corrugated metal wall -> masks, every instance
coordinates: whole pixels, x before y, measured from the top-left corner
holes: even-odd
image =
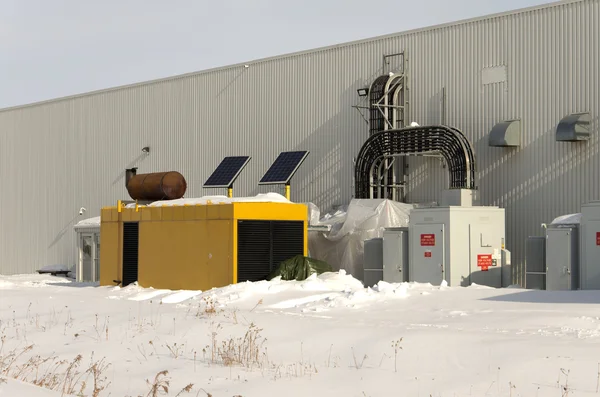
[[[598,152],[598,122],[600,103],[600,0],[570,1],[534,9],[265,60],[180,77],[0,111],[0,176],[2,191],[0,210],[0,274],[28,273],[50,263],[76,263],[74,225],[80,218],[79,207],[87,207],[84,217],[98,216],[100,207],[128,198],[124,185],[124,168],[138,166],[140,172],[179,170],[188,179],[188,197],[225,191],[203,191],[201,185],[224,156],[246,154],[254,157],[234,187],[234,195],[252,195],[274,189],[258,188],[256,183],[280,151],[306,149],[312,152],[292,182],[292,198],[297,201],[312,201],[324,211],[350,200],[353,190],[353,160],[368,134],[366,122],[352,106],[360,103],[356,92],[382,72],[382,55],[406,51],[409,59],[411,120],[423,124],[446,122],[462,130],[474,144],[478,162],[479,203],[503,206],[507,212],[507,248],[513,251],[513,262],[523,263],[526,236],[541,234],[540,224],[562,214],[579,211],[580,203],[600,198],[600,162]],[[434,201],[448,184],[448,176],[438,160],[410,159],[410,199],[414,201]],[[589,111],[594,121],[592,138],[587,143],[559,143],[554,141],[554,128],[563,116],[578,111]],[[523,120],[522,147],[512,149],[487,147],[487,135],[496,122],[516,118]],[[482,69],[505,65],[508,79],[502,83],[482,84]],[[152,149],[148,157],[140,151],[147,144]]]

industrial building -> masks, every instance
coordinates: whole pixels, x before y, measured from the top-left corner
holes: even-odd
[[[202,185],[224,156],[251,156],[251,161],[236,182],[234,195],[248,196],[281,188],[258,185],[259,179],[281,151],[305,150],[310,153],[290,185],[292,201],[316,203],[322,213],[347,203],[358,194],[414,203],[439,202],[448,187],[474,190],[474,203],[504,208],[506,219],[506,247],[512,252],[513,281],[524,284],[527,237],[544,233],[540,225],[564,214],[579,212],[582,204],[600,198],[600,161],[598,140],[600,108],[600,0],[567,0],[541,6],[332,46],[158,80],[0,110],[0,178],[4,192],[0,207],[0,274],[31,273],[45,265],[60,263],[75,265],[79,254],[73,225],[83,218],[99,216],[102,207],[113,206],[128,195],[124,182],[126,170],[135,167],[141,172],[178,170],[188,182],[186,197],[198,197],[207,194],[226,194],[226,190],[204,189]],[[411,126],[447,126],[462,133],[473,149],[464,175],[452,173],[456,165],[425,150],[414,152],[391,166],[380,188],[370,189],[354,166],[362,164],[358,154],[371,135],[382,130]]]

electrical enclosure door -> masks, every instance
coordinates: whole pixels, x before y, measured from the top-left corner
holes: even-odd
[[[80,251],[80,276],[78,281],[85,282],[96,281],[92,279],[93,269],[93,258],[94,254],[93,241],[93,236],[90,234],[81,234]]]
[[[546,290],[572,290],[572,248],[573,250],[571,237],[572,229],[547,229],[546,259]]]
[[[527,238],[526,247],[526,266],[525,268],[526,272],[525,287],[528,289],[533,289],[544,290],[546,283],[546,238],[538,236],[531,236]]]
[[[582,264],[585,268],[583,275],[584,280],[581,281],[581,284],[584,289],[600,289],[600,221],[587,221],[581,237],[582,241],[585,246],[585,257],[582,258]]]
[[[497,288],[502,288],[502,275],[501,262],[499,259],[500,251],[496,250],[498,255],[495,255],[494,249],[490,240],[491,234],[488,230],[492,227],[489,225],[469,224],[470,240],[469,244],[470,252],[470,280],[466,283],[462,282],[464,287],[473,283]]]
[[[95,233],[94,238],[94,275],[95,277],[93,281],[98,282],[100,281],[100,235]]]
[[[445,259],[444,224],[417,224],[412,227],[411,233],[414,233],[410,250],[412,259],[409,275],[411,281],[423,283],[430,283],[434,285],[440,285],[444,279],[445,271]]]
[[[390,283],[409,282],[408,273],[408,229],[405,230],[393,231],[388,231],[384,232],[383,243],[383,280]]]

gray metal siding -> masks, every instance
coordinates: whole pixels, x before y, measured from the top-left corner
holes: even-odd
[[[513,264],[524,262],[526,236],[542,233],[538,225],[564,213],[578,212],[580,203],[600,197],[600,162],[598,154],[600,0],[570,1],[530,10],[248,63],[249,69],[240,65],[0,111],[0,174],[3,190],[0,208],[0,274],[29,273],[48,263],[76,263],[74,223],[79,220],[78,211],[82,205],[88,209],[84,217],[98,216],[100,207],[128,198],[124,185],[124,168],[138,165],[140,172],[179,170],[188,179],[188,197],[226,192],[202,190],[201,185],[225,155],[247,154],[254,157],[234,187],[234,195],[250,195],[280,188],[257,187],[257,182],[280,151],[306,149],[312,152],[292,182],[292,200],[314,202],[324,211],[350,200],[353,190],[353,161],[368,133],[366,123],[352,106],[360,102],[356,92],[381,73],[382,55],[406,50],[409,57],[411,120],[422,124],[445,123],[463,130],[476,148],[480,204],[505,207],[507,216],[507,248],[513,251]],[[449,179],[439,160],[410,158],[410,201],[438,201]],[[585,143],[555,143],[553,130],[565,114],[589,110],[594,124],[591,140]],[[496,122],[515,118],[522,119],[522,146],[518,148],[488,148],[487,135]],[[482,85],[482,69],[506,64],[507,82]],[[142,146],[152,148],[148,157],[141,153]]]

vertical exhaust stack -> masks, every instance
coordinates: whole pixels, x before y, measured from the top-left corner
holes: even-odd
[[[127,188],[131,179],[137,174],[137,167],[132,167],[134,168],[126,169],[125,176],[125,187]]]

